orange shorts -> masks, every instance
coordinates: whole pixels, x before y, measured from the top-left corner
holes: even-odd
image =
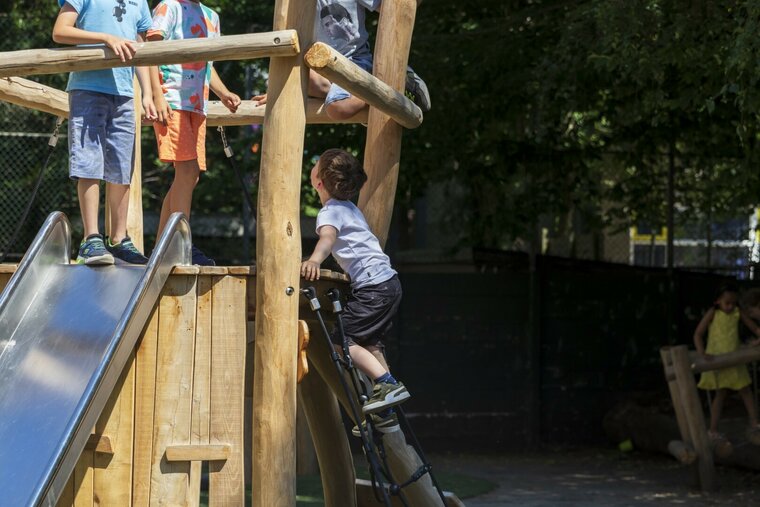
[[[201,172],[206,170],[205,144],[206,130],[206,115],[182,110],[174,110],[171,118],[166,126],[157,121],[153,124],[157,139],[159,159],[164,162],[175,162],[188,161],[197,159]]]

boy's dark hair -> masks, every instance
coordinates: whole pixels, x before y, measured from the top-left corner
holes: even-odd
[[[327,192],[333,197],[340,200],[349,200],[357,196],[363,185],[367,180],[367,176],[362,166],[354,156],[342,149],[327,149],[320,157],[318,175],[322,181]]]

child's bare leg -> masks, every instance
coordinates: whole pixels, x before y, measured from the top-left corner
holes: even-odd
[[[127,235],[127,219],[129,200],[129,185],[106,183],[107,198],[110,209],[110,221],[109,233],[112,244],[120,243]]]
[[[755,404],[750,387],[746,386],[739,391],[739,392],[748,414],[750,423],[750,426],[754,428],[758,425],[757,412]]]
[[[321,98],[325,98],[332,83],[327,79],[310,69],[309,76],[308,94],[310,97]]]
[[[344,120],[352,117],[361,111],[367,105],[364,101],[352,95],[345,99],[336,101],[331,103],[326,106],[326,111],[329,117],[335,120]]]
[[[366,375],[373,381],[384,375],[387,371],[374,355],[366,349],[358,345],[352,344],[349,348],[349,353],[356,367]]]
[[[158,238],[163,230],[171,214],[178,211],[184,213],[189,221],[190,215],[193,191],[199,179],[200,169],[197,160],[189,161],[178,161],[174,163],[175,169],[175,176],[172,184],[164,199],[161,211],[160,220],[157,235]]]
[[[99,233],[98,220],[99,196],[99,179],[80,178],[77,182],[77,189],[83,225],[85,239],[90,235]]]
[[[383,367],[387,371],[391,371],[387,363],[383,349],[383,348],[376,345],[368,345],[364,348],[371,353]]]
[[[726,398],[728,393],[728,389],[718,389],[716,393],[712,403],[711,410],[710,431],[714,433],[718,433],[718,424],[722,410],[724,402]]]

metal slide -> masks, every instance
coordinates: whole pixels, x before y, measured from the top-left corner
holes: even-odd
[[[147,321],[173,266],[190,264],[191,235],[187,221],[180,212],[172,215],[147,265],[84,266],[70,264],[71,242],[69,222],[63,213],[55,212],[49,216],[0,297],[0,504],[11,506],[54,506],[66,483]]]

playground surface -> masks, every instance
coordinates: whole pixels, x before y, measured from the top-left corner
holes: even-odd
[[[708,495],[690,486],[690,470],[669,457],[639,452],[623,453],[614,449],[593,449],[571,450],[562,449],[509,455],[431,455],[430,459],[438,471],[488,480],[498,486],[485,494],[463,499],[467,507],[519,506],[524,507],[638,506],[663,505],[687,505],[691,507],[730,505],[735,507],[760,505],[760,473],[736,468],[717,467],[719,490]]]

